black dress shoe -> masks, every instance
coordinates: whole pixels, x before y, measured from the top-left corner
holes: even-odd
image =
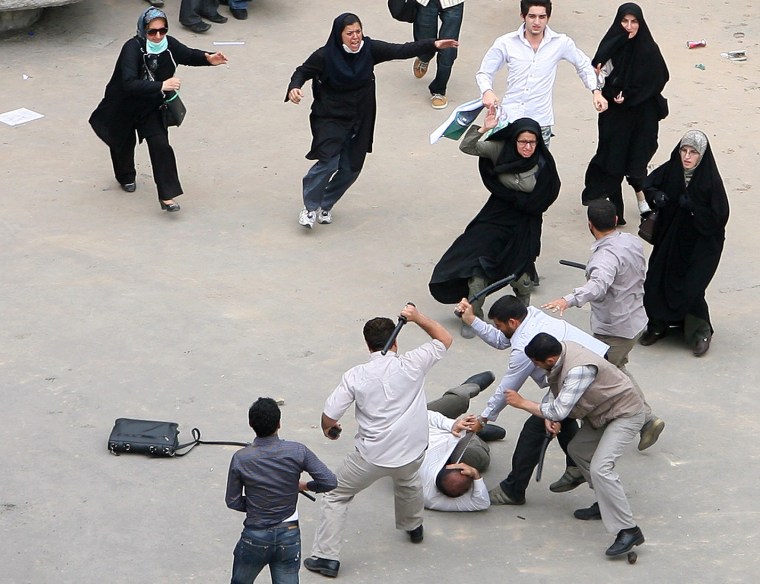
[[[644,346],[648,346],[653,344],[662,338],[666,336],[668,330],[660,331],[656,331],[648,328],[646,332],[640,337],[639,343]]]
[[[493,424],[488,423],[477,433],[478,437],[485,442],[490,442],[504,439],[506,435],[506,431],[503,427]]]
[[[481,392],[488,387],[495,379],[494,373],[491,371],[485,371],[480,373],[473,375],[464,381],[462,385],[473,383],[479,385]]]
[[[330,560],[313,556],[304,560],[304,567],[311,571],[319,573],[325,576],[333,578],[337,577],[340,566],[340,562],[336,560]]]
[[[700,357],[704,355],[708,350],[710,346],[711,339],[708,337],[702,338],[698,340],[693,351],[693,353],[696,357]]]
[[[411,531],[407,531],[408,534],[412,543],[421,543],[423,540],[423,526],[421,525]]]
[[[619,531],[615,541],[605,552],[607,556],[612,557],[627,553],[635,546],[642,545],[645,541],[643,534],[638,526],[626,529]]]
[[[183,25],[193,32],[198,33],[203,33],[208,31],[211,27],[211,25],[205,22],[201,21],[190,25]]]
[[[214,14],[209,16],[205,16],[206,19],[214,23],[222,24],[227,22],[228,18],[223,16],[217,12],[217,13]]]
[[[160,203],[162,210],[166,210],[168,212],[176,212],[180,210],[180,206],[177,202],[166,203],[162,201],[160,201]]]
[[[135,192],[136,188],[136,183],[134,182],[130,182],[132,183],[125,183],[121,184],[121,188],[126,192],[130,193]]]
[[[248,13],[247,9],[240,9],[230,8],[230,11],[232,15],[235,19],[242,20],[246,20],[248,17]]]
[[[602,519],[598,504],[596,501],[593,505],[588,508],[578,509],[573,514],[575,518],[582,520],[600,520]]]

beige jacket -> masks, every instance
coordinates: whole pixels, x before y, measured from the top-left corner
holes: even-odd
[[[569,417],[576,419],[584,419],[595,428],[599,428],[617,418],[635,415],[643,410],[644,403],[634,388],[629,377],[603,358],[574,341],[562,342],[563,349],[560,358],[547,376],[550,391],[556,398],[563,386],[565,377],[572,368],[585,365],[594,365],[597,369],[597,376],[572,409]]]

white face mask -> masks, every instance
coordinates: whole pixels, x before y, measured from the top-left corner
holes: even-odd
[[[358,49],[356,51],[352,51],[346,44],[342,44],[344,51],[350,54],[355,54],[359,52],[360,52],[363,47],[364,43],[363,39],[360,44]]]

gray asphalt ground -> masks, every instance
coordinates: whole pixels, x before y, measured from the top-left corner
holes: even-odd
[[[304,442],[334,469],[350,448],[355,422],[348,414],[342,440],[328,443],[317,428],[323,401],[345,370],[366,358],[360,327],[376,314],[394,318],[408,300],[458,334],[450,353],[429,375],[426,391],[431,398],[479,370],[503,372],[508,358],[476,340],[461,340],[451,306],[438,305],[426,291],[431,268],[487,198],[473,161],[449,140],[430,147],[427,135],[448,115],[429,107],[427,84],[412,77],[411,61],[384,64],[377,68],[379,110],[375,148],[359,181],[335,209],[335,223],[308,231],[297,225],[301,178],[307,168],[309,96],[300,106],[282,103],[291,71],[327,38],[333,17],[347,9],[360,13],[368,36],[400,42],[410,39],[412,27],[390,20],[384,2],[255,0],[249,21],[215,25],[207,35],[195,35],[177,25],[178,0],[166,0],[173,34],[188,45],[212,50],[212,41],[245,40],[245,46],[224,47],[230,66],[180,70],[189,118],[171,133],[185,190],[178,215],[159,211],[145,146],[138,147],[138,191],[124,194],[113,179],[107,150],[85,122],[100,99],[119,51],[146,3],[139,0],[89,0],[48,11],[34,28],[0,38],[0,112],[27,106],[46,117],[14,128],[0,124],[0,315],[0,582],[17,584],[226,582],[243,516],[225,508],[223,496],[231,447],[201,446],[184,459],[111,456],[105,446],[115,417],[179,421],[183,440],[196,425],[207,440],[250,440],[246,408],[260,395],[284,399],[282,437]],[[630,369],[667,425],[658,444],[641,454],[632,447],[618,465],[637,519],[647,538],[635,566],[602,555],[613,539],[598,522],[578,522],[571,512],[594,501],[586,486],[564,495],[547,491],[565,466],[557,446],[549,448],[543,482],[531,485],[525,507],[496,507],[478,514],[425,513],[425,543],[415,547],[393,527],[391,485],[381,482],[358,496],[351,509],[339,580],[346,582],[755,582],[758,570],[758,369],[757,199],[760,32],[757,7],[749,0],[728,4],[644,1],[644,11],[672,72],[666,92],[673,113],[662,123],[655,165],[663,162],[686,129],[698,126],[708,133],[733,206],[722,264],[707,294],[716,331],[710,353],[698,360],[675,338],[633,352]],[[580,271],[558,265],[558,258],[585,261],[591,242],[579,198],[585,166],[595,150],[596,128],[590,97],[569,65],[563,64],[555,91],[556,126],[552,149],[564,183],[560,198],[546,214],[536,305],[556,298],[584,280]],[[477,97],[474,74],[493,38],[519,26],[517,1],[468,1],[461,50],[448,93],[454,104]],[[617,2],[557,2],[551,24],[591,54],[612,19]],[[494,445],[486,482],[492,488],[505,476],[525,413],[509,409],[498,420],[509,429],[507,439]],[[303,498],[300,505],[304,556],[308,556],[319,508]],[[426,339],[420,330],[408,325],[399,337],[402,351]],[[750,60],[738,64],[720,58],[721,50],[746,49]],[[587,329],[588,309],[567,312],[568,321]],[[707,37],[709,47],[689,52],[684,42]],[[629,231],[634,232],[634,196],[627,192]],[[523,392],[535,400],[543,393],[528,382]],[[323,577],[301,570],[302,582],[321,582]],[[473,411],[480,412],[490,391],[474,400]]]

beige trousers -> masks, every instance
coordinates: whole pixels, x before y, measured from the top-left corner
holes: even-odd
[[[330,560],[339,560],[341,545],[349,506],[355,495],[383,477],[391,477],[394,485],[395,519],[396,529],[410,531],[422,524],[424,501],[421,479],[418,474],[418,470],[424,458],[424,451],[417,459],[406,465],[396,468],[380,467],[365,460],[355,449],[346,458],[337,475],[337,487],[323,495],[319,523],[316,531],[312,552],[313,556]]]

